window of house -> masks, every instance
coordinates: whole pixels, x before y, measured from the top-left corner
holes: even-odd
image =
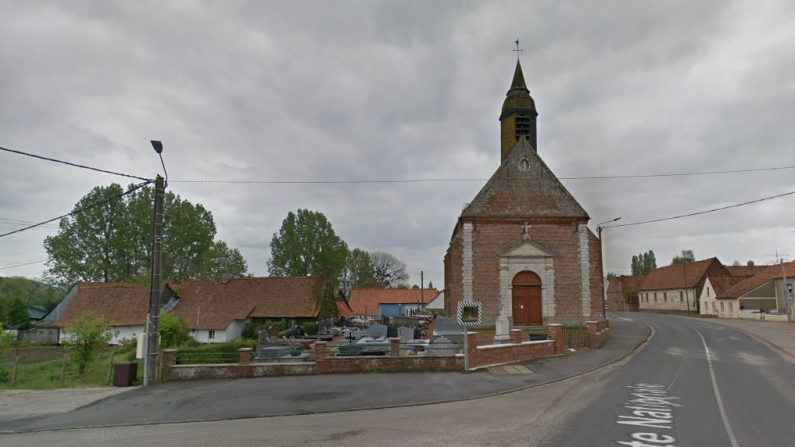
[[[654,301],[657,302],[657,294],[655,291],[654,296]]]
[[[682,291],[679,292],[680,296],[680,302],[683,302],[684,300],[684,295]]]
[[[710,289],[708,286],[706,290],[707,293],[706,294],[708,298],[710,295]]]
[[[209,330],[208,333],[208,339],[212,340],[215,339],[215,330]]]
[[[717,306],[715,302],[713,300],[712,305],[713,309],[713,313],[717,313]]]
[[[664,292],[664,301],[667,301],[667,292]]]
[[[724,311],[724,304],[722,301],[720,307],[721,313],[725,312]]]
[[[729,302],[729,312],[732,313],[733,313],[733,303],[731,302]]]

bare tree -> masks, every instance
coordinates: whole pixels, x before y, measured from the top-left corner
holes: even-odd
[[[409,277],[406,271],[406,264],[399,260],[394,255],[384,252],[372,252],[370,256],[373,267],[373,276],[377,282],[386,288],[395,288],[402,285],[406,285]]]
[[[374,268],[369,253],[363,250],[356,248],[349,253],[346,259],[346,265],[342,272],[341,287],[346,296],[349,297],[351,289],[356,288],[379,288],[383,286],[374,280]]]

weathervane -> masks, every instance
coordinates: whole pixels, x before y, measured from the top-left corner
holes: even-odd
[[[524,50],[520,50],[519,47],[519,40],[517,39],[515,43],[516,43],[516,49],[512,51],[518,52],[517,53],[517,60],[519,60],[519,52],[521,52]]]

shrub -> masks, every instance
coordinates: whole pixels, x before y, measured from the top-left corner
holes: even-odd
[[[317,333],[318,328],[316,323],[307,322],[302,325],[302,330],[308,335],[313,335]]]
[[[189,338],[189,329],[186,323],[178,316],[172,313],[168,312],[160,316],[159,330],[161,338],[161,348],[165,349],[179,347],[185,345]]]
[[[107,344],[112,335],[108,326],[103,316],[97,314],[92,311],[87,311],[82,314],[69,326],[64,329],[65,337],[62,338],[62,343],[71,353],[80,375],[82,376],[88,366],[95,356],[96,351]]]
[[[253,323],[249,322],[244,325],[244,326],[241,333],[241,338],[251,340],[256,340],[258,339],[258,335],[254,328]]]
[[[282,330],[277,333],[277,337],[280,338],[288,336],[289,332],[289,330]]]

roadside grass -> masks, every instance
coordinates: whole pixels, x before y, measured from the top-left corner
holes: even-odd
[[[17,382],[15,387],[11,387],[11,376],[14,364],[9,362],[0,365],[0,369],[4,369],[7,373],[7,381],[0,383],[0,390],[13,389],[26,389],[45,390],[63,388],[94,387],[102,387],[106,386],[107,373],[108,369],[109,353],[103,353],[96,356],[86,369],[83,376],[79,376],[76,364],[68,358],[64,384],[60,383],[60,379],[62,364],[62,359],[24,365],[20,364],[18,368]],[[128,362],[131,353],[134,354],[134,348],[126,347],[114,350],[114,356],[113,363]],[[141,380],[143,373],[143,360],[134,360],[138,365],[137,378]]]

